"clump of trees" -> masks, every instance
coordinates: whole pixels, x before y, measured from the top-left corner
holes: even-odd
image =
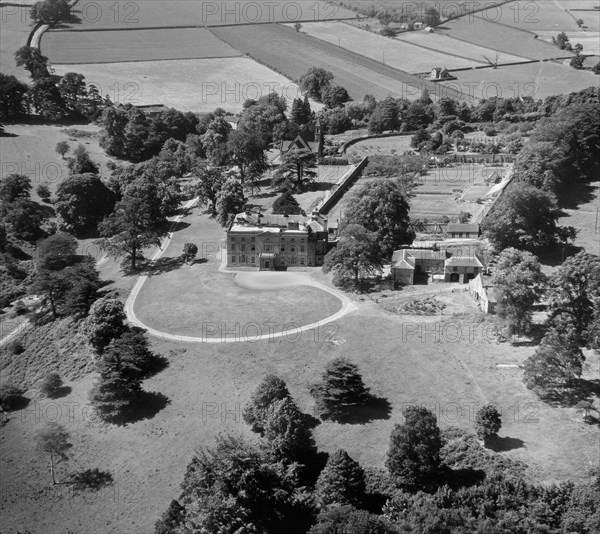
[[[125,315],[122,303],[116,299],[102,298],[95,303],[85,324],[85,329],[97,354],[97,369],[100,376],[89,394],[90,401],[96,412],[105,421],[116,423],[128,420],[135,416],[135,412],[142,395],[142,381],[165,366],[166,360],[152,352],[143,329],[125,325]]]

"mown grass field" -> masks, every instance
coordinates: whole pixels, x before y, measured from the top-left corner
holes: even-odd
[[[319,23],[304,24],[301,31],[309,35],[401,70],[412,73],[429,72],[433,66],[445,66],[450,69],[470,67],[486,63],[482,57],[476,60],[463,58],[438,51],[425,49],[403,41],[386,37],[351,26],[342,22],[317,22]],[[454,53],[451,48],[445,49]]]
[[[283,331],[286,325],[303,326],[330,316],[340,309],[342,303],[335,297],[314,287],[303,286],[265,290],[250,290],[236,284],[234,273],[217,272],[224,253],[225,231],[216,223],[197,210],[182,221],[190,227],[176,233],[167,253],[160,261],[168,264],[178,258],[186,242],[196,242],[201,254],[207,257],[207,262],[178,268],[152,276],[145,283],[136,301],[135,312],[138,318],[150,327],[170,334],[200,337],[235,337],[237,331],[250,336],[257,335],[258,329],[264,334]],[[203,227],[200,243],[197,230],[199,226]],[[215,333],[211,333],[212,325],[220,325]],[[232,331],[228,336],[225,331]]]
[[[558,33],[561,31],[574,30],[578,29],[575,18],[569,14],[569,12],[559,6],[557,2],[533,2],[526,0],[516,0],[508,3],[497,8],[490,8],[476,15],[486,20],[536,33],[541,30],[554,30]]]
[[[216,38],[207,28],[193,28],[146,30],[137,30],[133,27],[131,31],[80,32],[51,31],[44,34],[41,44],[43,53],[55,64],[108,63],[136,61],[193,59],[238,57],[243,54]]]
[[[421,31],[399,33],[395,39],[423,47],[431,48],[437,50],[442,53],[455,55],[470,59],[487,64],[486,57],[492,61],[496,60],[497,53],[499,63],[505,63],[522,61],[525,59],[520,55],[515,55],[501,52],[482,46],[452,38],[447,32],[443,33],[429,33]],[[440,65],[451,68],[449,64],[445,64]],[[451,27],[451,23],[447,23],[447,27]]]
[[[14,53],[21,47],[26,45],[32,27],[31,22],[25,10],[8,6],[0,7],[0,70],[3,74],[10,75],[14,75],[23,82],[30,82],[29,72],[21,67],[16,67]]]
[[[244,51],[258,61],[294,80],[298,80],[308,69],[316,65],[333,72],[336,83],[345,87],[353,98],[362,99],[365,94],[371,94],[378,98],[384,98],[389,95],[400,96],[410,99],[419,98],[424,87],[430,89],[431,94],[435,94],[436,85],[389,66],[323,41],[313,38],[282,24],[273,25],[212,28],[213,33],[239,50]],[[464,95],[451,91],[447,96],[461,100],[465,99]]]
[[[120,28],[125,29],[149,27],[201,26],[251,24],[271,22],[286,22],[328,20],[339,18],[355,17],[355,13],[322,0],[311,2],[296,2],[285,0],[278,2],[270,2],[266,0],[226,0],[215,2],[207,0],[139,0],[135,2],[120,0],[111,3],[97,2],[93,0],[80,0],[73,9],[71,22],[66,25],[73,29],[91,29],[96,30]]]
[[[497,51],[532,59],[545,59],[559,57],[569,57],[571,53],[559,49],[551,44],[535,38],[532,33],[511,27],[493,23],[476,15],[472,17],[467,16],[447,22],[444,26],[436,29],[440,34],[445,35]],[[565,85],[565,91],[569,86]]]
[[[289,104],[300,95],[298,87],[287,78],[250,59],[236,58],[190,60],[171,60],[146,62],[64,65],[53,65],[58,75],[73,71],[84,74],[88,83],[94,83],[102,89],[102,94],[108,93],[112,101],[137,105],[148,104],[163,104],[183,111],[208,112],[220,107],[233,112],[241,111],[246,100],[251,98],[255,99],[274,91],[288,100]]]
[[[492,98],[497,96],[505,98],[526,97],[531,97],[535,99],[543,99],[549,96],[578,91],[598,84],[598,77],[590,72],[572,69],[566,60],[566,64],[554,62],[540,62],[531,64],[502,66],[496,69],[490,68],[475,70],[463,71],[455,73],[458,79],[440,84],[447,87],[469,89],[476,98]]]

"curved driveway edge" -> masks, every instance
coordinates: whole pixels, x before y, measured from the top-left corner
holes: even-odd
[[[342,304],[341,310],[330,316],[310,324],[278,332],[254,336],[218,337],[200,337],[176,335],[154,329],[142,322],[136,315],[134,311],[135,302],[148,276],[140,276],[135,283],[125,303],[125,310],[129,323],[144,329],[153,336],[168,340],[192,343],[206,343],[210,344],[252,342],[300,335],[305,332],[317,329],[340,319],[346,315],[358,309],[355,303],[342,293],[312,279],[305,273],[300,273],[307,279],[300,284],[315,287],[336,297]],[[171,232],[151,259],[156,261],[165,253],[172,238]],[[186,204],[183,208],[188,209],[198,200],[194,199]],[[183,214],[176,217],[173,222],[174,224],[180,221],[184,216]],[[253,273],[245,273],[246,276]]]

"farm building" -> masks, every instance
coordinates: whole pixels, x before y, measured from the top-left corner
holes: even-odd
[[[411,285],[417,282],[420,275],[426,275],[428,280],[435,282],[452,282],[467,283],[483,271],[485,265],[476,254],[453,254],[445,250],[433,249],[422,249],[408,248],[395,251],[392,258],[391,271],[391,276],[394,282],[400,284]]]
[[[457,238],[478,239],[480,232],[480,228],[478,224],[462,223],[451,223],[447,225],[446,232],[449,238]]]
[[[430,77],[431,81],[436,81],[449,80],[456,79],[449,71],[446,67],[437,67],[432,69]]]
[[[271,271],[291,267],[318,266],[323,264],[324,257],[328,250],[328,236],[327,219],[315,212],[309,217],[298,215],[277,215],[246,212],[237,215],[227,231],[227,268],[242,267]]]
[[[475,298],[483,312],[491,314],[495,312],[497,301],[495,290],[491,282],[491,278],[480,273],[474,279],[469,282],[469,287],[471,295]]]
[[[320,120],[317,120],[314,133],[308,128],[303,129],[294,139],[281,142],[280,148],[281,156],[292,150],[307,150],[311,152],[316,153],[318,158],[322,157],[323,146],[324,142]]]
[[[446,282],[454,282],[467,283],[483,271],[484,265],[482,261],[475,255],[468,255],[464,256],[452,256],[446,260],[444,270],[444,277]]]

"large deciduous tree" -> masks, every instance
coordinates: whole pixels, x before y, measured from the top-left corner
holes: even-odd
[[[48,78],[49,74],[47,66],[48,58],[42,55],[39,49],[35,47],[23,46],[15,53],[16,66],[23,67],[29,71],[33,79],[39,79]]]
[[[334,283],[341,286],[352,285],[354,289],[358,287],[362,278],[375,275],[383,269],[383,261],[376,234],[368,231],[363,226],[356,224],[349,224],[343,228],[337,246],[327,253],[324,260],[323,269],[325,273],[334,272]]]
[[[416,235],[410,226],[409,207],[404,187],[399,181],[379,179],[367,183],[348,198],[344,215],[344,224],[350,225],[355,224],[363,226],[367,231],[375,233],[378,247],[383,258],[391,258],[394,251],[404,245],[410,245]]]
[[[493,282],[498,294],[498,313],[507,323],[510,334],[528,333],[532,325],[533,306],[541,295],[545,279],[538,260],[533,254],[512,248],[508,248],[501,252],[494,270]]]
[[[142,255],[144,247],[159,246],[161,238],[167,234],[169,225],[161,210],[161,204],[156,185],[148,179],[142,177],[129,184],[125,189],[123,198],[116,205],[113,213],[106,218],[100,225],[100,230],[104,238],[99,243],[102,248],[115,258],[129,256],[131,268],[135,270],[137,266],[137,261]]]
[[[565,242],[568,237],[574,237],[568,229],[558,227],[557,221],[561,213],[556,204],[556,199],[549,193],[530,185],[517,183],[509,185],[507,190],[496,203],[491,213],[485,220],[482,226],[485,233],[498,249],[503,249],[511,247],[522,250],[535,251],[560,242]]]
[[[334,77],[332,73],[322,68],[316,67],[312,67],[301,77],[299,83],[301,90],[307,92],[309,96],[315,100],[320,102],[324,91],[329,88]]]
[[[588,330],[592,322],[594,315],[600,312],[600,257],[582,251],[576,255],[566,259],[550,279],[550,290],[548,296],[548,304],[553,317],[566,315],[571,319],[581,342],[590,338]]]
[[[275,461],[257,447],[238,437],[218,435],[215,447],[198,450],[188,466],[182,486],[182,494],[178,501],[185,509],[185,528],[191,531],[230,534],[244,532],[301,534],[307,531],[313,519],[314,510],[304,494],[300,492],[294,470],[284,463]]]
[[[10,120],[24,113],[24,98],[27,92],[27,85],[21,82],[14,75],[6,75],[0,72],[0,120]]]
[[[96,174],[87,173],[82,175],[76,174],[71,175],[60,183],[56,192],[56,201],[54,205],[59,218],[59,227],[67,232],[71,232],[78,236],[81,236],[96,232],[99,224],[113,209],[115,205],[115,196]]]
[[[217,207],[217,221],[223,226],[227,226],[235,215],[243,211],[247,201],[243,191],[243,187],[239,180],[235,178],[229,178],[223,185],[217,196],[216,209]]]
[[[212,216],[217,216],[217,202],[219,194],[226,180],[225,171],[223,167],[212,167],[207,165],[203,162],[195,167],[192,171],[197,180],[192,186],[195,194],[198,196],[200,203],[207,204]]]
[[[524,365],[524,376],[526,385],[530,388],[545,391],[555,387],[570,386],[576,378],[581,376],[584,360],[584,356],[579,346],[580,335],[568,318],[565,318],[549,328],[534,354],[527,359]]]

